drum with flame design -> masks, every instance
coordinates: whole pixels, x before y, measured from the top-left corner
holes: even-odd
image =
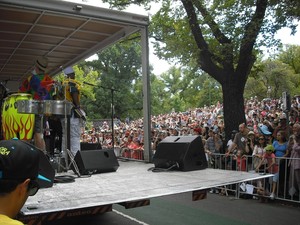
[[[19,139],[24,140],[31,140],[33,135],[35,115],[33,114],[18,113],[17,106],[17,101],[22,100],[29,100],[33,98],[30,94],[20,93],[16,93],[10,95],[4,99],[4,102],[2,106],[2,122],[3,138],[6,140],[16,137]]]

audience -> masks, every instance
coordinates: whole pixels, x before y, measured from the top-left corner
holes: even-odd
[[[213,167],[218,168],[245,170],[256,170],[261,173],[266,168],[276,175],[273,180],[273,187],[270,191],[272,199],[276,197],[276,185],[278,182],[278,171],[274,171],[280,164],[280,168],[285,167],[285,173],[289,173],[290,170],[287,164],[287,158],[292,149],[292,145],[289,151],[282,151],[281,146],[287,146],[286,140],[288,140],[292,133],[291,127],[300,121],[299,118],[298,105],[299,99],[293,99],[289,113],[282,110],[282,101],[278,99],[265,99],[260,101],[255,97],[245,101],[245,114],[246,122],[239,125],[239,132],[232,130],[230,141],[225,139],[223,115],[223,106],[219,102],[215,105],[192,109],[182,112],[172,112],[168,114],[154,115],[151,116],[151,149],[154,154],[159,142],[168,136],[174,136],[201,135],[206,152],[212,160],[217,158],[213,154],[228,156],[221,159],[217,166],[214,162]],[[117,120],[114,125],[114,143],[118,150],[117,156],[138,159],[143,159],[143,142],[144,138],[143,133],[143,119],[131,120],[127,117],[125,121]],[[110,148],[112,142],[111,123],[107,120],[103,120],[92,128],[92,130],[83,131],[81,140],[84,142],[99,142],[103,148]],[[267,145],[274,145],[276,153],[265,150]],[[283,158],[282,162],[272,161],[275,155]],[[291,185],[293,190],[299,191],[297,185],[298,180]],[[286,176],[281,176],[281,170],[279,181]],[[291,173],[296,174],[294,169]],[[296,167],[290,163],[291,167]]]
[[[209,130],[213,130],[220,137],[223,142],[220,152],[224,153],[227,147],[225,140],[223,114],[223,107],[221,103],[217,103],[216,105],[208,106],[201,108],[192,109],[185,112],[172,112],[168,114],[154,115],[151,118],[151,139],[152,149],[154,152],[158,142],[167,136],[201,135],[204,140],[209,139]],[[298,111],[294,110],[289,116],[283,113],[281,100],[267,98],[267,99],[260,101],[255,97],[245,102],[245,108],[246,124],[241,124],[240,132],[237,134],[241,137],[240,140],[236,139],[237,144],[242,144],[242,154],[252,155],[256,142],[259,134],[263,134],[267,144],[272,144],[274,139],[278,131],[283,130],[287,140],[288,136],[291,131],[290,126],[287,126],[287,119],[294,123],[299,121]],[[139,119],[131,121],[128,117],[124,122],[118,120],[114,126],[114,143],[116,143],[122,148],[126,143],[130,135],[131,138],[138,137],[140,144],[143,144],[143,120]],[[111,125],[110,121],[104,119],[99,126],[94,126],[91,131],[85,130],[81,136],[81,141],[93,143],[100,142],[103,147],[110,146],[112,142]]]

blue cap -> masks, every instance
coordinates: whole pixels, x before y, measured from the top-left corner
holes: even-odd
[[[259,126],[259,128],[262,134],[266,135],[270,135],[273,134],[269,131],[267,126],[266,125],[263,125]]]

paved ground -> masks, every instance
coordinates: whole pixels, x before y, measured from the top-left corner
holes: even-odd
[[[284,205],[277,202],[261,203],[257,200],[249,199],[235,199],[231,196],[227,197],[214,194],[209,194],[207,199],[194,202],[191,199],[191,193],[187,193],[176,195],[152,199],[150,206],[132,209],[124,209],[124,207],[114,204],[113,211],[105,214],[92,217],[80,217],[49,223],[46,225],[61,225],[70,224],[75,225],[79,224],[92,225],[98,225],[102,224],[111,225],[119,224],[130,225],[140,224],[147,225],[208,225],[281,225],[285,224],[300,225],[300,203],[298,207]]]

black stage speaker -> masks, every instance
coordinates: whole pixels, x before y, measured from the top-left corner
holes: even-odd
[[[114,172],[118,169],[119,165],[113,149],[102,149],[100,150],[94,150],[78,151],[75,156],[75,161],[79,170],[79,174],[83,175],[95,173],[110,172]],[[73,171],[76,173],[73,166],[72,167]]]
[[[90,150],[97,150],[102,149],[101,144],[99,143],[90,143],[82,142],[81,144],[80,142],[81,150],[81,151]]]
[[[53,184],[55,176],[55,171],[50,162],[47,156],[40,150],[38,150],[40,156],[39,163],[39,174],[51,180],[51,182],[45,181],[38,179],[37,181],[41,189],[42,188],[48,188],[53,186]]]
[[[171,167],[178,170],[185,171],[199,170],[207,168],[208,164],[206,158],[203,146],[201,136],[169,136],[162,140],[158,145],[155,153],[153,158],[153,162],[156,168],[162,168],[167,169]]]

